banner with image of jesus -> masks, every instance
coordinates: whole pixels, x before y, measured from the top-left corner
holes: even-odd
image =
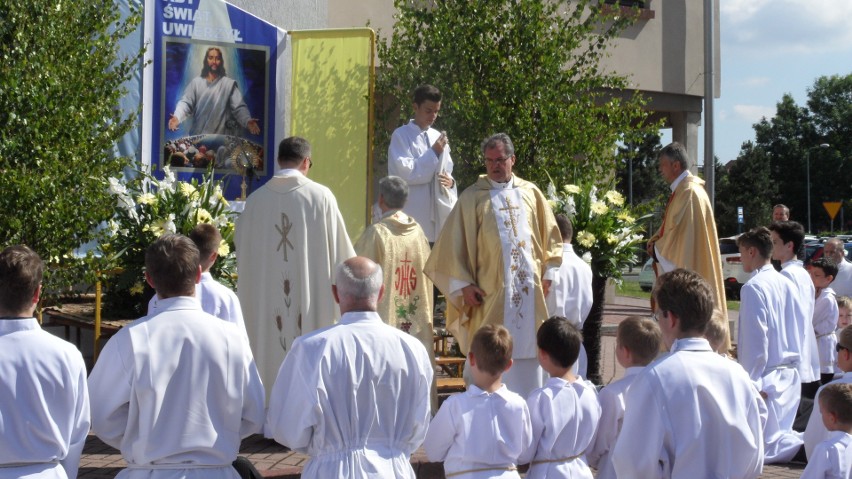
[[[150,153],[142,156],[150,159],[152,170],[157,176],[166,164],[183,180],[202,174],[212,166],[217,174],[246,173],[264,182],[274,171],[275,146],[284,136],[282,120],[284,116],[283,85],[278,84],[282,63],[286,32],[222,0],[157,0],[146,4],[146,28],[150,41],[152,68],[146,68],[146,89],[150,88],[150,101],[144,101],[143,139],[146,135],[151,139],[142,143],[150,147]],[[224,195],[231,200],[240,194],[240,181],[230,181]]]

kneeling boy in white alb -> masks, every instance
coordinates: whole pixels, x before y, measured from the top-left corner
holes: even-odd
[[[830,434],[828,438],[818,444],[809,458],[808,465],[800,478],[805,479],[852,479],[852,384],[846,383],[832,383],[820,389],[819,400],[822,422]]]
[[[630,315],[619,323],[616,334],[616,358],[619,364],[625,368],[624,377],[606,386],[599,392],[598,397],[601,407],[601,417],[594,443],[587,451],[587,457],[591,466],[597,469],[596,479],[615,479],[616,477],[611,458],[611,454],[621,430],[626,407],[626,394],[637,375],[660,354],[662,343],[662,337],[659,327],[653,320]]]
[[[542,367],[550,376],[545,386],[532,392],[527,399],[532,423],[532,446],[520,458],[521,463],[530,462],[527,479],[593,478],[584,453],[592,443],[601,417],[601,410],[594,385],[574,374],[572,368],[578,357],[583,334],[570,321],[563,317],[554,316],[545,321],[537,332],[538,359]]]
[[[502,374],[512,366],[513,340],[507,329],[499,325],[487,325],[477,330],[472,341],[468,358],[473,382],[466,392],[449,397],[444,403],[430,424],[423,446],[429,460],[437,462],[443,461],[446,475],[457,479],[520,478],[517,469],[518,459],[531,445],[531,421],[527,404],[521,396],[508,390],[502,381]]]

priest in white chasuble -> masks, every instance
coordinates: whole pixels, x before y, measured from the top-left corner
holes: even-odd
[[[448,300],[447,327],[459,342],[462,352],[467,354],[474,333],[484,324],[500,324],[508,328],[514,339],[513,357],[514,365],[503,377],[509,389],[525,397],[534,389],[542,386],[547,377],[538,364],[535,335],[539,326],[547,317],[545,294],[562,261],[562,240],[552,212],[545,197],[535,185],[512,174],[515,161],[514,147],[508,135],[499,133],[485,140],[482,147],[487,174],[463,192],[436,242],[426,267],[426,273],[444,294]]]
[[[290,137],[281,141],[278,152],[278,170],[268,182],[249,196],[244,210],[237,220],[235,238],[238,272],[238,294],[242,307],[244,320],[258,369],[268,394],[283,360],[295,338],[319,328],[332,325],[341,315],[331,293],[336,265],[355,255],[335,198],[328,188],[306,178],[312,164],[310,145],[304,138]]]

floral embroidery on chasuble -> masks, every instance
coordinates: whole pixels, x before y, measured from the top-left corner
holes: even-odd
[[[527,215],[527,211],[520,188],[496,189],[490,191],[492,205],[501,241],[504,272],[503,276],[504,296],[504,325],[510,332],[516,345],[536,345],[535,298],[535,262],[532,255],[532,240]],[[514,357],[523,357],[514,353]]]

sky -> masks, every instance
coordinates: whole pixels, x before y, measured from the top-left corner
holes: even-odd
[[[817,77],[831,75],[847,75],[852,73],[852,0],[720,0],[721,96],[715,100],[715,154],[723,164],[736,158],[743,142],[755,139],[752,125],[764,117],[771,118],[775,113],[777,104],[785,93],[790,93],[798,106],[806,106],[807,92]],[[703,157],[704,132],[702,128],[699,133],[698,156]],[[668,131],[663,140],[664,145],[671,136]]]

